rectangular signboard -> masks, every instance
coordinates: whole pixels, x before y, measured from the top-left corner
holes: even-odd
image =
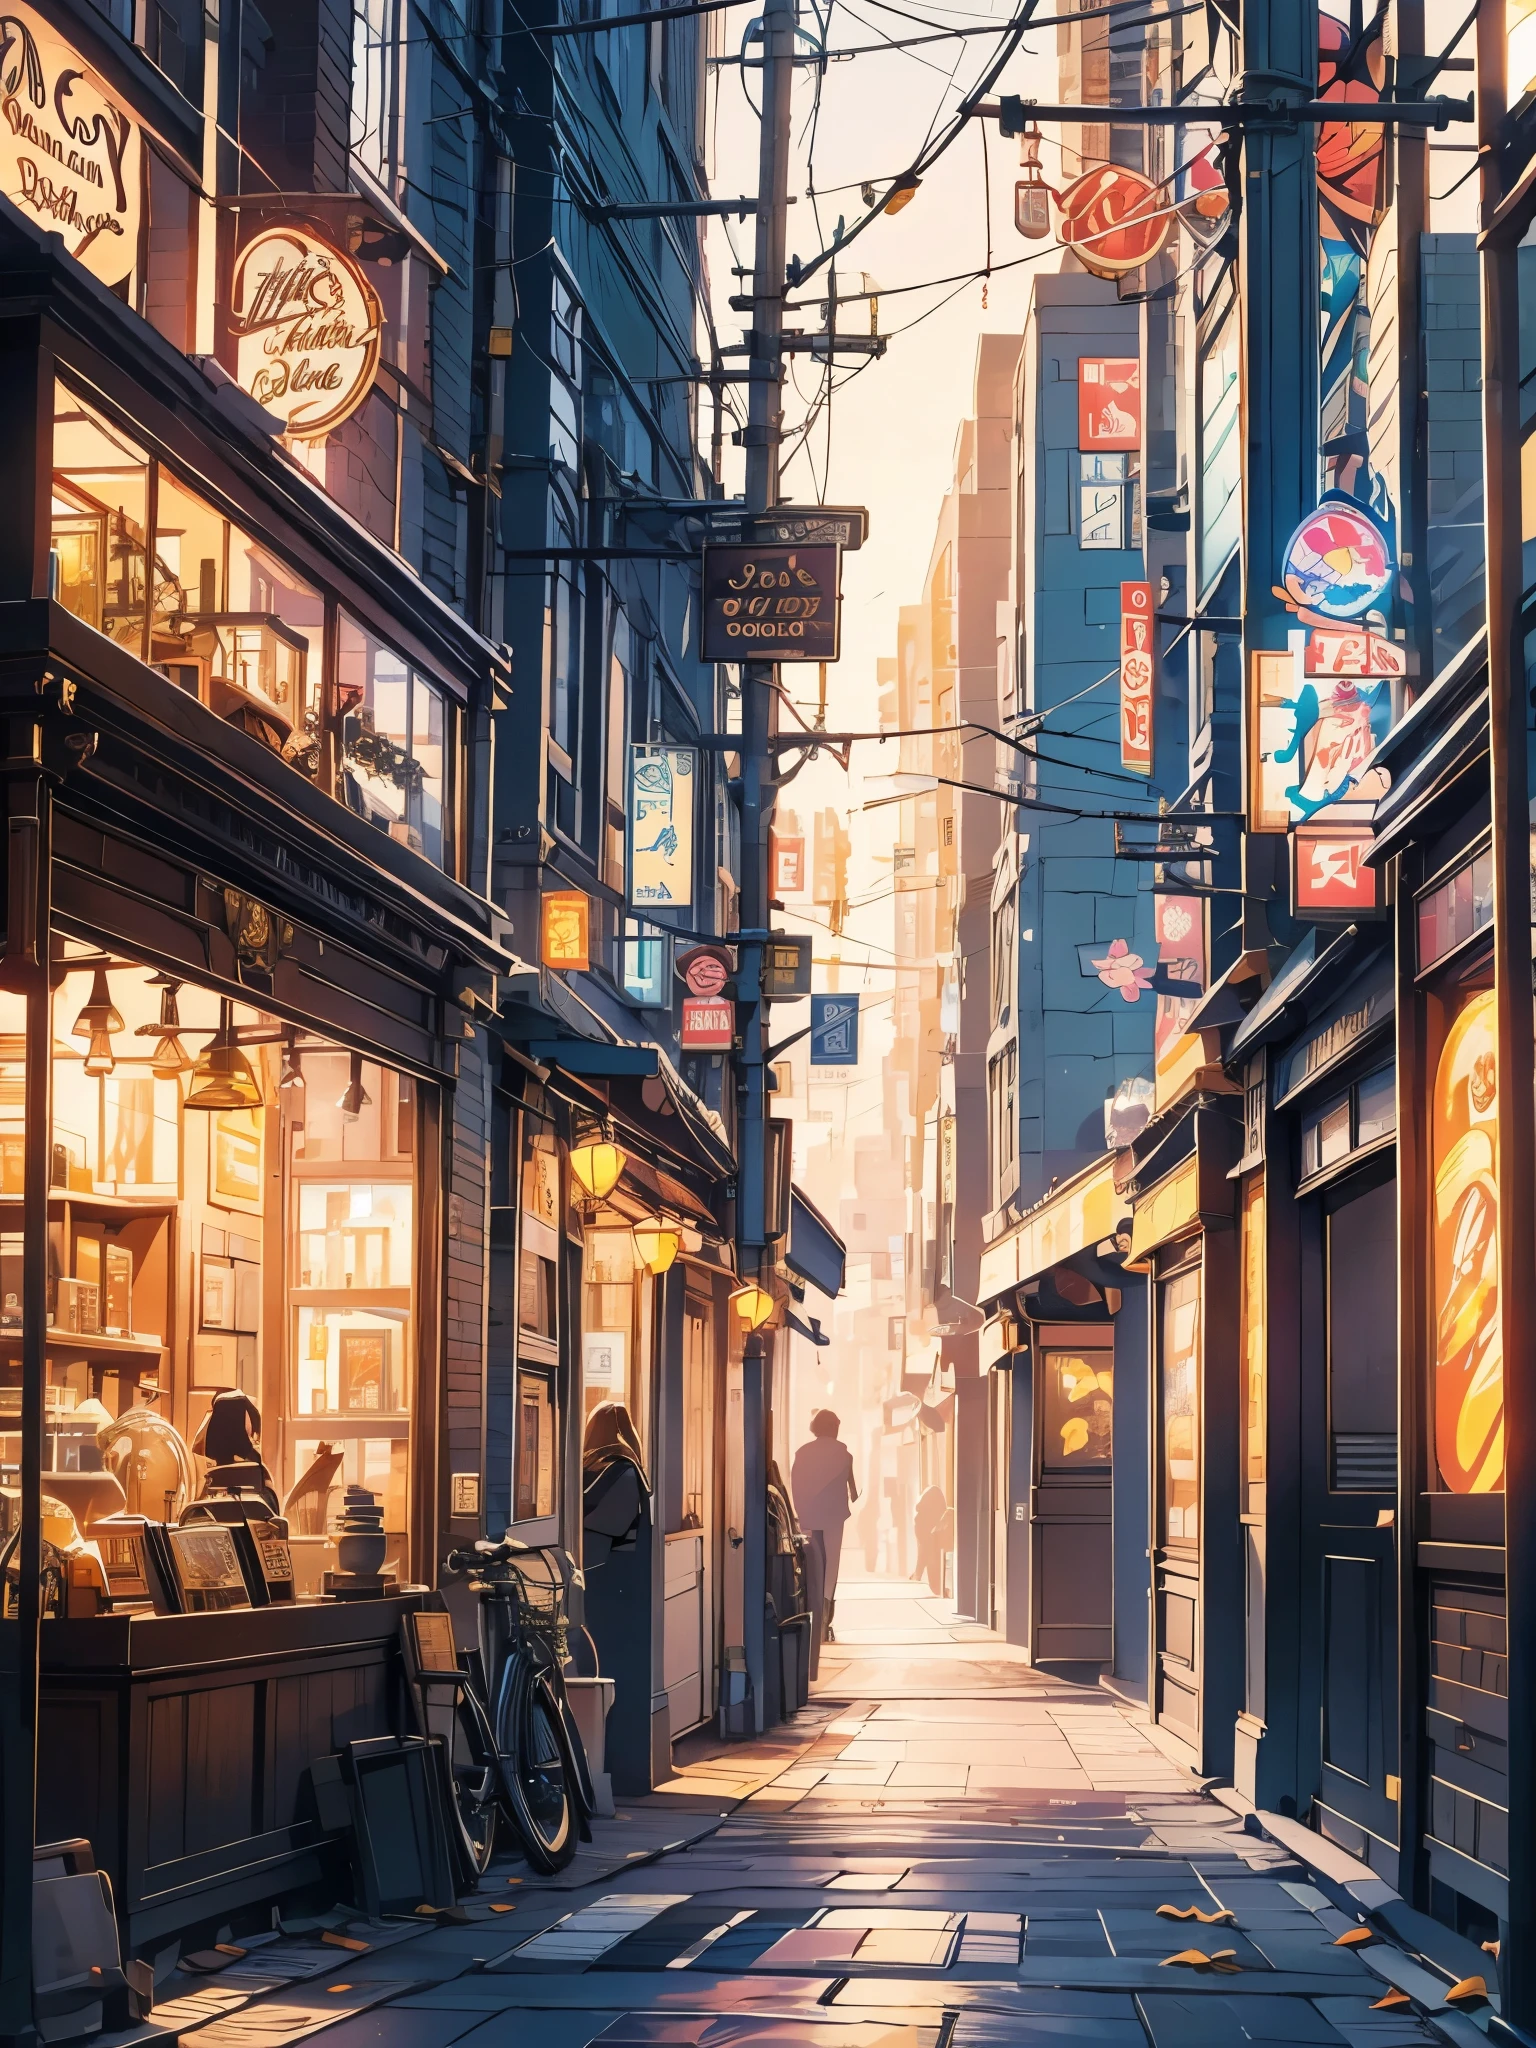
[[[812,941],[809,935],[775,933],[762,949],[761,990],[763,997],[786,999],[809,995],[811,991]]]
[[[859,1059],[859,994],[821,994],[811,996],[810,1065],[815,1066],[853,1067]]]
[[[1152,586],[1145,582],[1123,582],[1120,587],[1121,619],[1120,698],[1122,767],[1134,772],[1151,775],[1153,763],[1153,720],[1155,611]]]
[[[805,888],[805,841],[803,836],[783,836],[770,832],[770,894],[777,897],[800,893]]]
[[[541,960],[544,967],[565,970],[588,971],[589,964],[590,924],[590,899],[583,891],[551,891],[541,897]]]
[[[683,1048],[693,1050],[730,1050],[734,1041],[734,1005],[729,999],[685,997],[682,1004],[681,1041]]]
[[[694,799],[699,780],[696,773],[697,754],[691,748],[632,746],[628,829],[629,899],[633,905],[691,906],[693,894],[694,844]]]
[[[1078,361],[1078,446],[1081,451],[1127,451],[1139,448],[1141,440],[1140,364],[1138,358],[1082,358]]]
[[[1375,836],[1369,822],[1327,822],[1297,825],[1293,832],[1294,868],[1294,907],[1297,915],[1346,918],[1375,912],[1379,905],[1377,869],[1364,864]]]
[[[744,660],[830,661],[838,659],[840,632],[840,548],[826,545],[772,545],[708,545],[703,549],[701,658],[708,662],[738,662]]]

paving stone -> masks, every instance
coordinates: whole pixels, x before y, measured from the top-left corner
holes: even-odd
[[[1340,2048],[1344,2038],[1318,2010],[1303,1999],[1256,1997],[1239,2003],[1220,1995],[1146,1994],[1137,1999],[1154,2048],[1249,2048],[1249,2043],[1288,2044],[1329,2044]]]

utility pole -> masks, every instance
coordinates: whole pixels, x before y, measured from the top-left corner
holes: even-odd
[[[773,740],[778,730],[777,664],[746,661],[742,674],[741,929],[737,993],[745,1020],[739,1075],[738,1261],[741,1277],[767,1283],[767,1013],[762,996],[763,938],[769,920],[768,835],[776,796]],[[750,368],[743,534],[751,537],[751,517],[778,504],[783,380],[782,346],[795,18],[794,0],[769,0],[763,18],[762,118],[749,343]],[[743,1579],[744,1648],[755,1733],[765,1727],[766,1477],[770,1336],[755,1331],[746,1338],[743,1361],[744,1506]]]

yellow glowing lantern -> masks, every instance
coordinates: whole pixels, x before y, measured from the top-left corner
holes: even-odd
[[[585,1140],[571,1149],[569,1156],[571,1171],[585,1194],[591,1199],[600,1200],[607,1196],[617,1184],[624,1171],[628,1157],[622,1147],[607,1139],[596,1137]]]
[[[763,1327],[773,1314],[775,1305],[771,1294],[755,1282],[749,1281],[729,1295],[730,1303],[747,1331],[755,1331]]]
[[[681,1248],[682,1236],[681,1226],[669,1219],[652,1216],[636,1222],[633,1226],[633,1237],[636,1255],[653,1277],[663,1274],[672,1266]]]

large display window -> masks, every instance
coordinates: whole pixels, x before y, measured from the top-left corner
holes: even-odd
[[[1489,987],[1470,996],[1451,1020],[1436,1067],[1429,1131],[1433,1177],[1432,1270],[1434,1324],[1433,1439],[1439,1486],[1452,1493],[1500,1492],[1504,1484],[1503,1362],[1499,1283],[1497,1036],[1494,991]]]
[[[49,1166],[44,1495],[70,1511],[77,1540],[98,1553],[97,1525],[130,1516],[176,1530],[226,1455],[209,1415],[243,1416],[257,1464],[240,1468],[242,1485],[266,1487],[273,1518],[285,1517],[295,1594],[318,1595],[337,1571],[346,1534],[382,1533],[374,1575],[403,1584],[411,1578],[412,1452],[419,1400],[418,1267],[422,1103],[414,1080],[260,1009],[72,940],[56,952]],[[15,1519],[20,1453],[24,1042],[19,1019],[0,1019],[0,1482],[6,1520]]]
[[[1191,1267],[1159,1283],[1159,1432],[1161,1448],[1160,1501],[1160,1541],[1170,1549],[1195,1549],[1200,1537],[1201,1429],[1200,1404],[1199,1333],[1201,1304],[1199,1267]]]

